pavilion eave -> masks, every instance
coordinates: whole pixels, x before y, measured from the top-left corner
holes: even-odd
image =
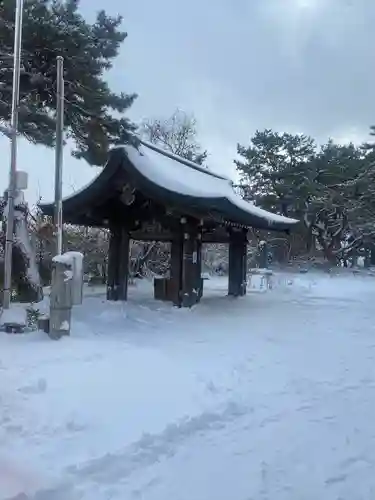
[[[112,150],[107,163],[99,175],[85,188],[63,200],[63,221],[71,224],[103,226],[113,223],[121,224],[123,219],[129,227],[129,217],[135,217],[136,207],[122,205],[120,201],[124,191],[130,191],[149,201],[151,206],[164,207],[172,219],[181,215],[185,215],[201,219],[208,224],[218,225],[222,224],[233,227],[262,229],[273,231],[286,231],[292,228],[298,221],[267,212],[246,202],[236,195],[228,180],[222,177],[206,173],[201,166],[197,171],[171,158],[163,156],[160,152],[152,151],[154,162],[149,160],[144,148],[138,152],[132,145]],[[46,215],[53,216],[54,204],[40,204],[41,211]],[[145,218],[150,217],[150,210],[143,213]]]

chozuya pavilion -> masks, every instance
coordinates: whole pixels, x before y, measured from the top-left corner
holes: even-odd
[[[113,149],[109,154],[108,162],[100,173],[88,186],[63,200],[63,222],[78,225],[107,228],[110,232],[108,263],[107,300],[127,300],[129,265],[129,240],[171,242],[170,263],[170,274],[168,278],[159,281],[155,289],[155,295],[180,307],[190,307],[201,300],[203,288],[201,273],[201,255],[202,243],[224,242],[229,244],[229,264],[228,295],[241,296],[246,294],[247,241],[249,228],[279,231],[288,231],[299,221],[268,212],[245,201],[236,193],[230,180],[194,163],[164,151],[151,144],[142,141],[138,148],[129,145]],[[54,204],[45,204],[40,206],[44,214],[52,217]]]

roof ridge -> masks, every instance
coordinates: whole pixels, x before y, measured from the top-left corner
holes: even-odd
[[[200,165],[190,160],[184,158],[171,152],[169,152],[159,147],[154,144],[139,138],[139,142],[144,146],[171,159],[200,172],[225,181],[232,183],[232,180],[227,177],[221,175],[214,172],[208,168],[203,167]]]

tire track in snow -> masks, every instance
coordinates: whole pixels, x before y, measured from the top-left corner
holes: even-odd
[[[68,473],[81,479],[85,477],[100,483],[112,484],[116,481],[125,479],[132,474],[135,470],[149,466],[163,458],[173,456],[184,442],[197,434],[209,431],[222,429],[230,422],[252,412],[252,408],[240,405],[234,402],[229,402],[221,412],[205,412],[197,416],[168,425],[160,434],[145,434],[136,442],[126,447],[121,453],[107,454],[99,458],[93,459],[80,466],[68,467]]]
[[[66,474],[65,479],[53,487],[40,490],[29,496],[22,493],[14,497],[3,500],[78,500],[83,498],[86,482],[107,486],[122,482],[138,470],[152,465],[164,458],[170,458],[178,451],[183,443],[193,437],[205,432],[221,430],[226,427],[228,423],[249,414],[253,413],[253,407],[239,404],[231,401],[226,404],[224,408],[215,412],[206,411],[196,416],[184,419],[168,425],[160,434],[144,434],[139,440],[128,445],[123,450],[116,453],[109,453],[81,464],[69,466],[65,470]]]
[[[289,406],[280,411],[279,404],[272,408],[262,405],[259,401],[253,400],[251,405],[245,402],[240,404],[236,401],[231,400],[216,411],[207,411],[193,417],[180,420],[170,424],[160,433],[150,434],[144,434],[139,440],[129,444],[116,453],[109,453],[77,465],[73,465],[66,468],[62,481],[51,488],[40,490],[32,496],[18,496],[2,500],[83,500],[89,484],[88,492],[92,491],[92,487],[108,489],[115,484],[120,485],[140,470],[150,467],[159,462],[164,458],[169,459],[179,452],[182,446],[193,438],[207,433],[221,431],[231,424],[244,417],[251,416],[249,421],[245,422],[243,429],[260,428],[274,424],[286,419],[289,415],[310,410],[311,406],[302,400],[296,405]],[[319,407],[329,398],[341,392],[352,392],[357,386],[349,386],[325,393],[314,399],[312,406]],[[323,420],[326,416],[320,416],[317,420]],[[286,395],[281,392],[279,396]]]

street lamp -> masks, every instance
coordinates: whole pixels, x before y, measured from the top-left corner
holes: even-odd
[[[56,137],[55,160],[55,198],[54,215],[55,237],[55,249],[56,255],[62,255],[62,222],[63,218],[62,213],[62,170],[63,166],[64,118],[64,60],[62,56],[57,56],[57,102]]]
[[[12,98],[11,121],[10,129],[11,133],[11,152],[9,176],[9,186],[7,196],[7,214],[6,237],[4,263],[4,279],[3,306],[4,310],[9,309],[11,300],[12,276],[12,261],[13,239],[14,213],[14,199],[16,191],[17,174],[17,139],[18,117],[20,82],[20,66],[21,54],[22,32],[23,0],[17,0],[15,22],[14,55]]]

